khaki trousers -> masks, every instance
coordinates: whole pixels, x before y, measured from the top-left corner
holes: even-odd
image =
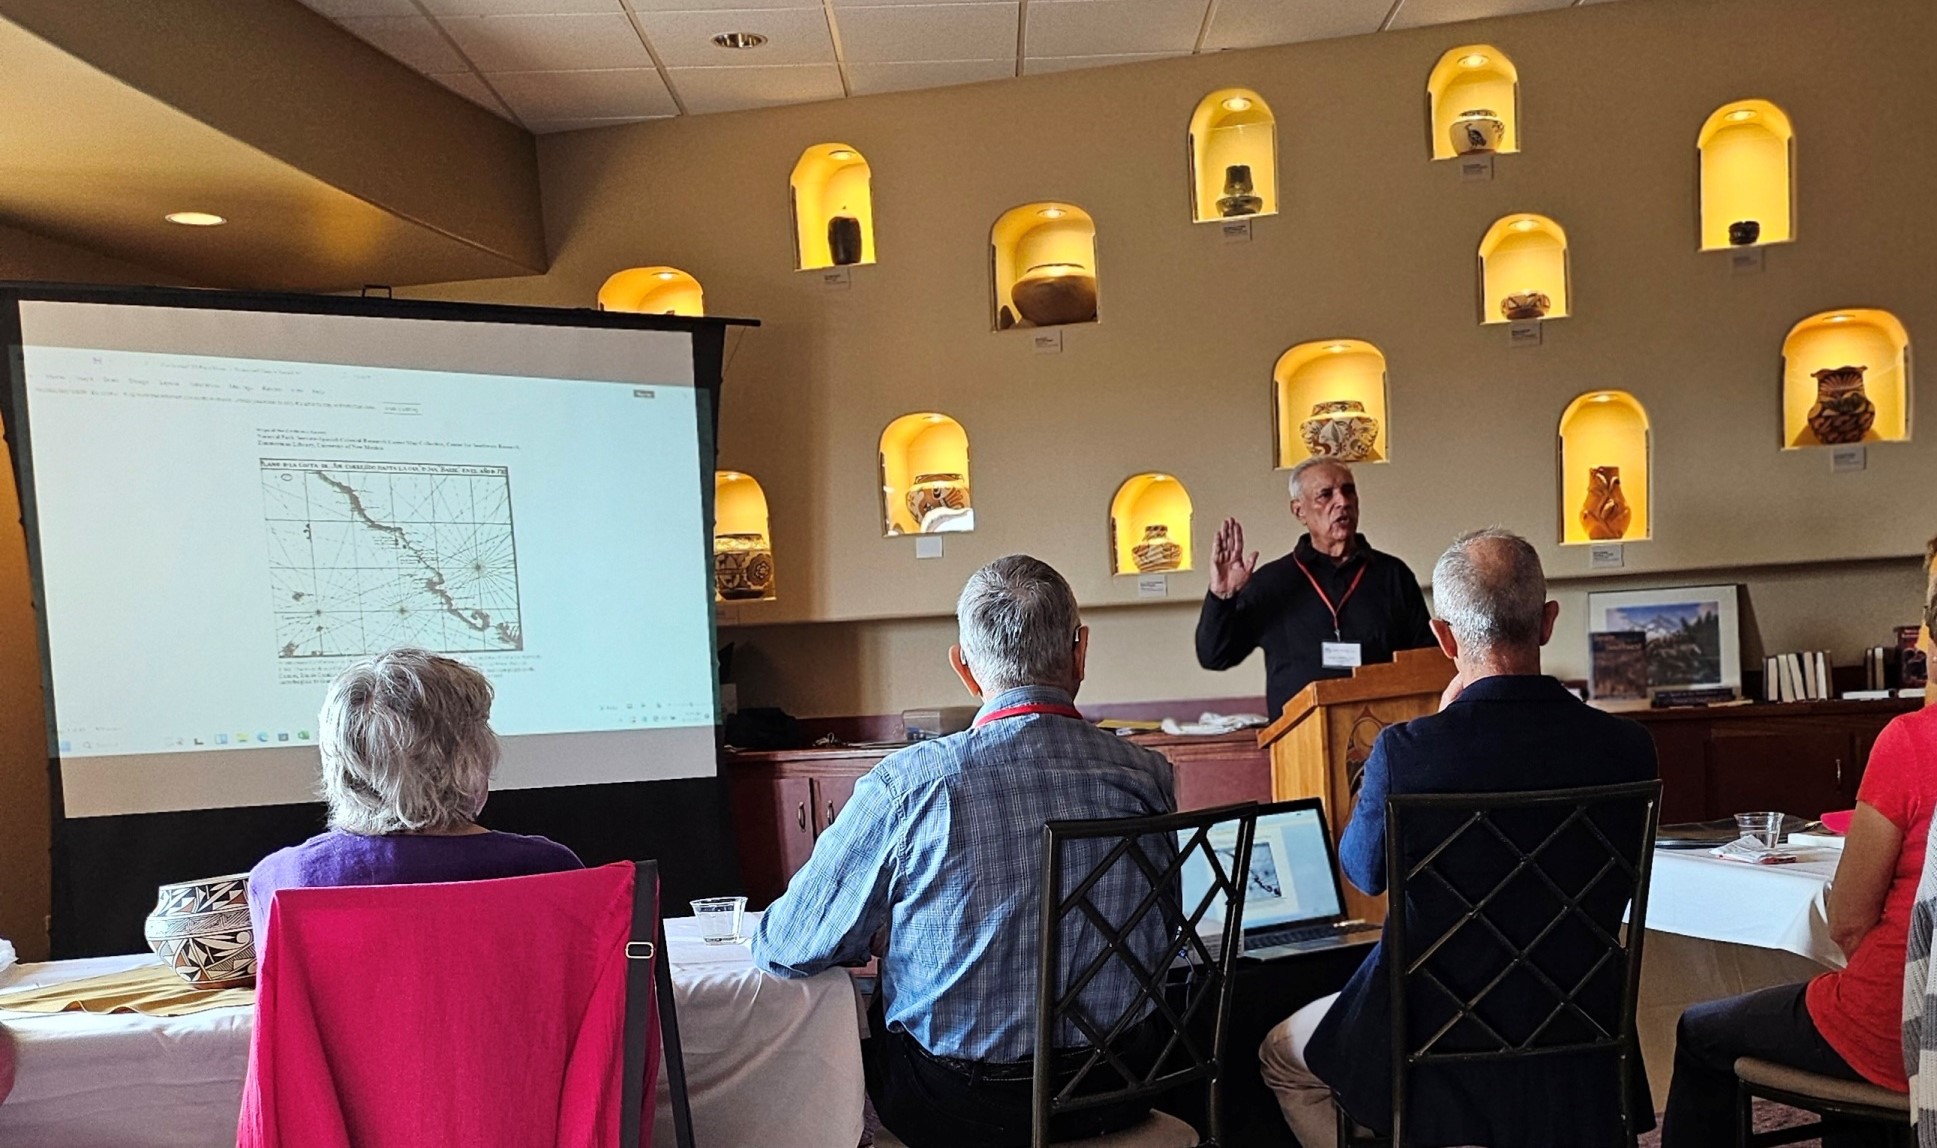
[[[1312,1073],[1305,1060],[1305,1050],[1317,1026],[1339,996],[1335,993],[1307,1004],[1272,1029],[1259,1048],[1262,1079],[1270,1087],[1287,1122],[1303,1148],[1337,1148],[1337,1123],[1329,1086]]]

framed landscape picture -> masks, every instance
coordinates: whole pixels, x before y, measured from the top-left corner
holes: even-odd
[[[1588,627],[1591,633],[1638,632],[1645,635],[1645,656],[1648,692],[1722,689],[1741,690],[1741,667],[1737,585],[1719,585],[1589,594]]]

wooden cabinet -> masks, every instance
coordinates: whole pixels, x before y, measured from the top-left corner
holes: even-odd
[[[1656,743],[1664,786],[1662,821],[1667,823],[1713,819],[1751,810],[1777,810],[1810,818],[1852,806],[1875,738],[1894,716],[1919,708],[1915,701],[1766,704],[1698,710],[1654,711],[1633,715],[1649,729]]]
[[[789,878],[805,863],[818,836],[834,823],[852,795],[855,783],[893,749],[830,748],[728,754],[721,767],[729,782],[737,843],[750,906],[761,909],[785,890]],[[1132,740],[1164,754],[1173,764],[1179,808],[1190,809],[1272,798],[1269,754],[1258,746],[1254,730],[1213,737],[1174,737],[1160,734],[1138,735]]]

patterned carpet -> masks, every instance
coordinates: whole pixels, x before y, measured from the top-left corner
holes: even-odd
[[[1757,1100],[1755,1126],[1756,1132],[1766,1132],[1814,1120],[1813,1115],[1767,1100]],[[1639,1137],[1639,1148],[1658,1148],[1660,1136],[1659,1129]],[[1820,1139],[1797,1142],[1796,1148],[1820,1148]]]

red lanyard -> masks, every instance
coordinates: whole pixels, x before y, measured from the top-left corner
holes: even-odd
[[[972,723],[977,727],[1007,718],[1031,714],[1047,714],[1085,720],[1081,712],[1072,706],[1047,703],[1030,703],[1004,707],[980,716]]]
[[[1342,641],[1341,612],[1356,591],[1366,571],[1366,565],[1362,564],[1339,602],[1334,604],[1316,578],[1300,559],[1294,554],[1294,561],[1306,577],[1333,617],[1335,639]]]

